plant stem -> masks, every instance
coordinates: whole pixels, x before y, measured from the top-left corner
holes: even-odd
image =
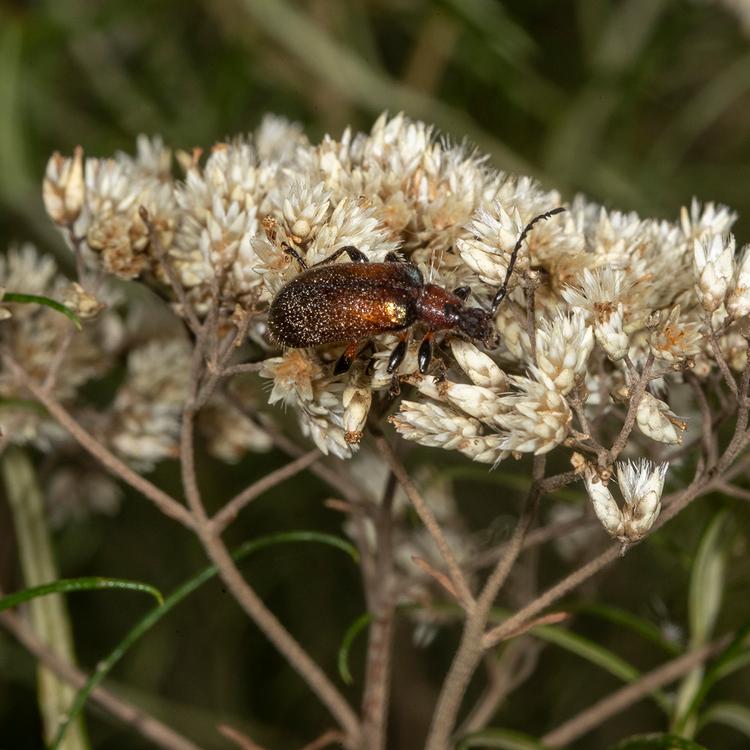
[[[522,550],[525,537],[534,521],[542,491],[540,485],[544,475],[545,456],[534,456],[533,481],[519,518],[511,538],[504,548],[503,554],[487,581],[474,606],[469,610],[459,647],[443,684],[434,713],[426,744],[426,750],[448,750],[464,694],[485,650],[489,646],[484,643],[484,633],[494,601]]]
[[[5,488],[14,522],[24,583],[28,587],[49,583],[59,578],[41,490],[35,476],[33,466],[27,454],[21,448],[10,448],[2,458],[2,471]],[[70,663],[76,663],[70,621],[63,595],[56,594],[35,599],[29,603],[31,626],[39,638],[47,644],[52,653]],[[57,732],[58,726],[75,698],[75,691],[46,668],[41,665],[38,670],[38,697],[46,741],[50,742]],[[60,750],[84,750],[89,747],[82,716],[71,725]]]
[[[376,541],[375,573],[372,583],[374,590],[371,594],[373,618],[368,633],[365,684],[362,702],[363,736],[367,750],[384,750],[386,746],[388,711],[391,681],[391,656],[395,619],[395,598],[393,574],[392,509],[397,482],[395,474],[391,472],[375,519]]]

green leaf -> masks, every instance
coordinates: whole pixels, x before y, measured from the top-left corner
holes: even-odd
[[[716,663],[716,667],[715,672],[711,671],[709,673],[713,680],[712,684],[721,679],[750,664],[750,647],[748,647],[747,639],[745,639],[744,648],[738,647],[737,651],[726,652],[726,659],[723,655]]]
[[[737,730],[750,738],[750,708],[741,704],[730,702],[717,702],[708,708],[701,716],[699,726],[702,727],[712,723],[722,724]]]
[[[44,296],[10,292],[6,292],[2,298],[2,302],[37,304],[48,307],[68,317],[74,324],[79,331],[82,327],[78,316],[70,308],[63,304]]]
[[[721,601],[724,588],[725,558],[725,538],[723,534],[728,517],[728,512],[722,512],[715,516],[702,536],[692,569],[688,604],[691,641],[693,648],[703,645],[709,640],[721,607]]]
[[[682,652],[678,645],[664,638],[661,629],[654,623],[644,618],[638,616],[624,609],[612,605],[596,603],[587,603],[571,607],[574,611],[600,618],[619,626],[625,627],[660,647],[671,655],[677,655]]]
[[[502,729],[487,729],[462,737],[457,746],[457,750],[469,750],[473,748],[499,748],[503,750],[546,750],[546,746],[537,740],[527,735],[514,731]]]
[[[516,65],[520,63],[535,51],[535,42],[521,26],[514,22],[506,12],[502,5],[491,0],[445,0],[446,4],[460,17],[464,19],[475,31],[483,36],[488,47],[504,59]]]
[[[662,733],[652,734],[634,736],[620,742],[616,745],[612,747],[612,750],[707,750],[705,747],[693,741],[674,734]]]
[[[0,598],[0,611],[14,607],[35,598],[46,595],[82,591],[110,589],[129,590],[147,593],[154,597],[160,605],[164,602],[161,592],[149,584],[129,580],[99,577],[82,577],[71,579],[62,579],[52,582],[28,588],[18,592]]]
[[[291,531],[267,535],[244,543],[232,552],[232,558],[236,561],[240,561],[250,554],[278,544],[302,542],[314,542],[328,545],[338,549],[349,555],[355,563],[359,563],[359,554],[356,548],[349,542],[339,537],[329,534],[311,531]],[[210,569],[216,573],[213,565]]]
[[[61,724],[49,750],[58,750],[68,728],[82,710],[90,694],[101,682],[132,646],[178,604],[198,588],[218,574],[218,569],[213,565],[206,568],[180,586],[165,599],[162,605],[150,611],[137,623],[105,658],[99,662],[96,669],[78,692],[65,721]],[[355,547],[344,539],[329,534],[307,531],[292,531],[269,535],[248,541],[232,552],[232,557],[236,562],[260,550],[277,544],[301,542],[313,542],[325,544],[346,552],[356,563],[360,557]]]
[[[48,514],[45,509],[43,489],[31,458],[27,451],[16,446],[10,446],[0,459],[0,471],[14,527],[19,562],[24,588],[32,589],[32,593],[22,592],[5,602],[8,607],[15,601],[28,600],[28,621],[36,634],[56,656],[71,664],[77,663],[66,599],[61,596],[34,596],[34,589],[41,586],[40,594],[57,588],[60,575],[55,559]],[[75,696],[75,688],[56,677],[44,667],[37,665],[37,701],[45,737],[51,736],[67,714],[67,710]],[[90,750],[85,724],[81,716],[67,734],[64,750]]]
[[[681,724],[675,724],[675,728],[679,730],[690,717],[696,714],[714,684],[725,677],[750,663],[750,623],[746,623],[738,632],[731,644],[726,648],[708,668],[684,713]]]
[[[543,624],[530,630],[530,634],[562,648],[583,658],[627,683],[633,682],[641,676],[641,672],[629,663],[611,651],[590,640],[567,629]],[[671,713],[672,703],[663,691],[655,690],[650,694],[666,713]]]
[[[641,676],[641,672],[629,663],[609,650],[592,641],[583,637],[564,627],[551,625],[539,625],[529,630],[529,635],[539,638],[569,651],[604,669],[611,674],[628,683],[633,682]],[[670,713],[672,709],[672,702],[662,690],[654,690],[651,695],[660,707],[666,712]],[[492,622],[501,622],[509,616],[506,611],[494,607],[491,613]]]
[[[721,608],[725,577],[725,555],[726,539],[725,530],[730,513],[725,511],[719,513],[713,518],[703,534],[696,555],[691,574],[688,605],[688,614],[690,629],[690,649],[699,648],[709,641]],[[705,693],[704,686],[705,667],[702,663],[684,676],[678,688],[672,728],[683,734],[693,734],[696,711]]]
[[[342,680],[347,684],[352,684],[353,680],[348,663],[351,647],[358,634],[372,622],[372,614],[368,612],[358,617],[347,630],[343,638],[338,654],[338,669]]]

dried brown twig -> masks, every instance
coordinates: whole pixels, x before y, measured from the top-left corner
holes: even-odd
[[[307,468],[319,459],[321,455],[319,450],[315,449],[271,472],[247,487],[226,503],[214,516],[211,520],[211,524],[215,533],[220,535],[234,520],[242,509],[255,499],[269,490]]]
[[[375,444],[403,488],[425,526],[433,538],[442,557],[446,564],[451,581],[459,597],[458,601],[468,612],[474,607],[474,599],[455,556],[446,539],[443,531],[434,514],[414,485],[405,469],[394,453],[392,448],[383,437],[375,437]]]

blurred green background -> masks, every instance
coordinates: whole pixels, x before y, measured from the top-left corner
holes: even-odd
[[[673,219],[692,197],[728,203],[739,211],[739,242],[750,237],[750,29],[719,3],[697,0],[547,0],[352,0],[191,0],[6,2],[0,3],[0,247],[29,239],[68,264],[66,248],[43,214],[39,188],[47,157],[54,149],[69,154],[77,143],[91,156],[132,149],[137,133],[161,133],[174,148],[207,147],[224,136],[253,129],[268,110],[302,122],[312,139],[352,126],[366,130],[383,109],[425,119],[456,139],[469,137],[502,169],[533,174],[568,197],[580,190],[610,206]],[[207,748],[228,748],[214,726],[224,720],[274,748],[297,748],[331,726],[331,720],[217,583],[203,588],[156,628],[115,671],[115,686]],[[243,568],[258,592],[332,676],[341,635],[365,607],[356,568],[336,551],[311,546],[285,547],[261,553]],[[128,496],[117,518],[93,517],[65,528],[57,537],[61,571],[67,576],[99,574],[146,580],[168,591],[205,564],[198,543],[135,497]],[[666,627],[684,625],[690,562],[701,530],[721,500],[703,502],[607,573],[599,596]],[[535,676],[508,701],[493,723],[541,734],[619,685],[615,679],[567,653],[546,648]],[[412,647],[412,626],[404,620],[397,635],[398,663],[406,676],[395,684],[390,748],[419,748],[439,683],[455,647],[457,630],[448,628],[423,650]],[[232,530],[232,542],[283,529],[312,528],[340,534],[341,516],[321,504],[332,491],[308,476],[282,485],[252,505]],[[0,749],[39,748],[33,665],[28,656],[0,632]],[[70,597],[80,662],[90,668],[150,605],[136,597],[103,593]],[[500,515],[509,523],[515,497],[499,471],[489,476],[483,468],[455,485],[459,504],[478,532]],[[286,460],[273,453],[231,469],[200,455],[200,471],[209,497],[219,498]],[[662,729],[659,712],[644,702],[575,745],[582,750],[597,750],[632,731]],[[645,669],[655,667],[657,654],[614,626],[583,617],[576,628]],[[94,710],[88,715],[95,748],[139,750],[148,744]],[[730,627],[750,617],[746,574],[740,564],[730,572],[721,627]],[[8,591],[20,586],[8,509],[0,495],[0,584]],[[710,748],[747,748],[746,739],[728,730],[711,730],[702,738]],[[748,512],[738,507],[735,559],[747,561]],[[362,677],[363,638],[352,654],[355,685],[343,690],[357,703]],[[557,579],[560,563],[549,550],[538,557],[544,584]],[[178,492],[176,467],[165,462],[153,478]],[[750,680],[727,686],[734,701],[750,703]],[[435,460],[430,451],[413,450],[409,461]],[[461,461],[441,453],[440,462]]]

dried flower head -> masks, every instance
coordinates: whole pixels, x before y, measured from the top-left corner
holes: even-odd
[[[48,162],[42,192],[45,208],[52,221],[61,226],[72,226],[80,214],[83,207],[85,192],[83,173],[83,151],[80,146],[75,149],[73,158],[64,158],[58,152],[54,153]]]
[[[511,395],[502,396],[499,401],[506,409],[505,413],[497,416],[494,421],[505,432],[500,446],[505,450],[543,454],[562,443],[567,435],[572,417],[571,411],[564,397],[545,376],[540,381],[515,376],[510,382],[519,390]]]
[[[726,305],[727,311],[733,319],[738,319],[750,315],[750,245],[747,245],[743,248],[739,262],[736,267],[734,276],[729,294],[726,300]]]
[[[126,379],[116,395],[108,438],[115,450],[123,457],[139,467],[148,468],[164,458],[176,456],[179,431],[179,419],[186,396],[190,356],[188,341],[178,339],[165,341],[155,340],[132,350],[128,358]]]
[[[699,297],[704,308],[708,313],[713,313],[723,302],[734,274],[735,239],[731,234],[727,240],[720,234],[694,239],[694,268],[696,276],[696,285]]]
[[[536,365],[531,371],[541,373],[552,382],[554,388],[564,395],[570,392],[578,379],[582,378],[586,370],[587,362],[594,345],[594,334],[591,326],[587,325],[583,313],[576,311],[571,314],[558,314],[552,321],[542,320],[536,338]]]
[[[587,470],[585,477],[586,487],[595,512],[605,529],[610,535],[624,543],[630,543],[638,541],[649,531],[660,512],[663,487],[668,467],[667,463],[657,464],[644,460],[634,462],[630,461],[617,463],[617,477],[624,503],[622,507],[618,506],[608,487],[592,469]]]
[[[636,412],[636,422],[642,433],[656,441],[669,444],[678,444],[682,442],[682,434],[687,427],[687,423],[675,415],[665,402],[646,392],[639,403]]]
[[[652,334],[650,340],[650,347],[655,356],[670,363],[675,364],[695,355],[701,351],[702,339],[701,324],[696,321],[690,321],[682,318],[680,305],[676,305],[670,312],[666,319]]]

